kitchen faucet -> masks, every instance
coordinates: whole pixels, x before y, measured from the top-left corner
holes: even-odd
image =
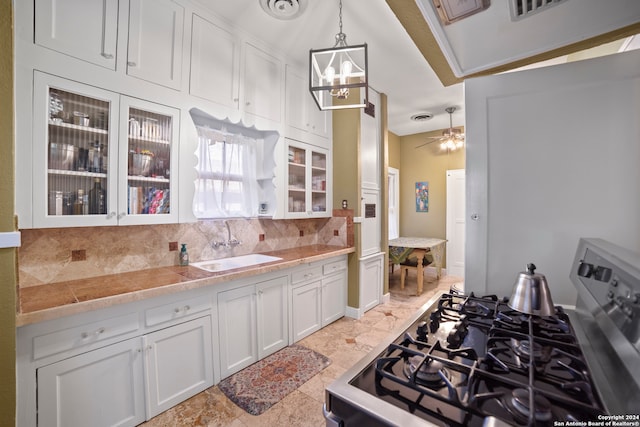
[[[229,223],[225,219],[224,223],[227,229],[227,240],[225,241],[216,241],[211,244],[213,248],[226,247],[230,247],[228,246],[234,247],[240,245],[241,243],[238,239],[234,238],[232,239],[230,227]]]

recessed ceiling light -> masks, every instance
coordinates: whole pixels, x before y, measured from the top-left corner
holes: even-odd
[[[261,6],[266,13],[271,16],[281,20],[288,20],[296,18],[303,13],[307,6],[308,0],[259,0]]]
[[[426,121],[432,119],[434,115],[431,113],[419,113],[412,116],[411,115],[411,120],[416,121]]]

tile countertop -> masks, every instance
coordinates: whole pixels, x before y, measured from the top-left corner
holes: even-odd
[[[48,284],[23,288],[19,292],[19,311],[16,318],[16,325],[21,326],[54,319],[61,317],[158,296],[204,287],[278,270],[354,252],[354,247],[322,245],[307,246],[266,252],[264,254],[282,258],[282,260],[219,272],[210,272],[191,266],[171,266]]]

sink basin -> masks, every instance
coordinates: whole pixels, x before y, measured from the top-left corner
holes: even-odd
[[[250,254],[239,256],[198,262],[190,264],[193,266],[210,272],[217,272],[244,267],[281,260],[283,258],[260,254]]]

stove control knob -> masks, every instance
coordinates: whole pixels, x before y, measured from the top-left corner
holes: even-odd
[[[610,278],[611,280],[612,271],[610,268],[602,267],[597,267],[594,274],[594,278],[599,281],[605,282],[609,282]]]
[[[607,298],[610,300],[613,300],[615,296],[614,292],[610,290],[609,291],[607,294]]]
[[[593,264],[587,263],[581,261],[578,267],[578,274],[579,276],[589,278],[593,273]]]
[[[427,321],[423,321],[418,324],[417,329],[417,336],[420,341],[426,341],[427,339],[428,334],[427,327]]]
[[[438,329],[439,327],[440,313],[439,311],[435,311],[430,314],[430,321],[429,325],[430,325],[429,329],[431,333],[435,333]]]

